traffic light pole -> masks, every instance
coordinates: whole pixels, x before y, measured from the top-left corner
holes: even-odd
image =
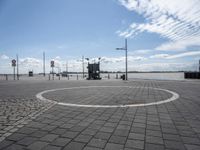
[[[15,66],[13,66],[13,77],[15,81]]]
[[[55,67],[52,67],[52,71],[53,79],[54,81],[54,69],[53,68]]]

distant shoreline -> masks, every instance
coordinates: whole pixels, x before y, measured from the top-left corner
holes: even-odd
[[[127,73],[177,73],[192,72],[199,72],[197,71],[130,71]],[[118,72],[112,71],[102,71],[99,73],[105,74],[109,73],[114,74],[123,74],[126,72],[116,71]],[[68,72],[68,74],[82,74],[83,72]],[[0,75],[12,75],[14,74],[8,73],[0,73]],[[28,75],[28,73],[19,73],[19,75]],[[43,75],[43,73],[33,73],[36,75]],[[84,75],[85,74],[89,73],[88,72],[84,72]],[[45,73],[48,74],[50,73]]]

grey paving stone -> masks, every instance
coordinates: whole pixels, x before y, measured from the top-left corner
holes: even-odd
[[[200,139],[199,138],[189,137],[181,137],[181,139],[182,139],[184,143],[195,145],[200,145]]]
[[[86,135],[80,134],[73,140],[76,141],[86,143],[88,143],[92,137],[91,135]]]
[[[180,142],[172,141],[165,140],[164,142],[165,144],[166,149],[167,148],[181,150],[185,150],[184,144]]]
[[[107,122],[103,125],[105,126],[112,127],[116,127],[117,125],[117,123],[109,122]]]
[[[24,138],[16,143],[18,143],[18,144],[27,146],[31,144],[37,140],[39,139],[32,137],[26,137]]]
[[[38,122],[35,122],[34,121],[30,122],[27,126],[28,127],[40,129],[45,127],[47,124],[42,123]]]
[[[25,147],[21,145],[20,145],[15,144],[11,145],[5,148],[4,150],[23,150],[27,147]]]
[[[159,130],[160,132],[161,129],[159,125],[147,125],[147,130]]]
[[[155,136],[162,137],[162,132],[160,131],[150,130],[146,130],[146,135],[149,136]]]
[[[131,127],[128,125],[118,125],[117,128],[119,130],[130,130]]]
[[[185,136],[188,137],[186,136],[191,137],[197,137],[196,133],[193,131],[181,130],[180,129],[178,134],[181,136]]]
[[[129,130],[116,129],[113,134],[115,135],[124,136],[126,136],[124,137],[128,136],[129,132]]]
[[[46,131],[51,131],[55,129],[57,126],[50,125],[46,125],[48,126],[45,126],[45,128],[40,129]]]
[[[50,143],[39,141],[37,141],[33,143],[27,147],[29,150],[40,150],[49,144]]]
[[[145,150],[165,150],[165,149],[164,145],[157,144],[153,144],[147,143],[145,145]]]
[[[103,139],[108,140],[110,138],[111,134],[112,133],[100,132],[96,132],[98,133],[94,136],[99,139]]]
[[[70,143],[66,146],[65,146],[63,150],[82,150],[84,148],[85,144],[84,143],[76,142],[72,142]]]
[[[123,148],[124,146],[120,144],[108,143],[107,142],[105,149],[106,150],[123,150]]]
[[[146,90],[142,87],[156,87],[171,90],[177,92],[180,96],[179,100],[162,105],[132,108],[113,108],[109,109],[105,108],[78,108],[56,105],[50,109],[28,123],[24,122],[24,128],[21,124],[17,124],[17,128],[22,127],[18,131],[14,133],[12,138],[13,142],[7,145],[4,141],[0,143],[0,145],[13,147],[14,144],[23,147],[26,143],[28,147],[36,142],[42,142],[33,140],[34,139],[39,139],[49,134],[56,134],[60,136],[47,144],[51,146],[66,146],[76,139],[81,134],[92,136],[106,142],[110,141],[115,142],[114,144],[119,144],[122,140],[117,140],[117,138],[112,138],[120,136],[128,139],[125,146],[127,146],[127,142],[131,140],[136,142],[135,146],[140,145],[138,141],[144,142],[144,136],[146,136],[144,149],[161,149],[165,146],[165,150],[186,149],[198,149],[199,147],[200,127],[199,94],[199,84],[196,80],[194,84],[190,81],[184,82],[172,81],[174,82],[164,81],[139,81],[117,82],[109,81],[91,82],[85,81],[81,82],[56,82],[58,81],[48,82],[41,80],[37,82],[8,82],[0,85],[0,91],[1,99],[6,105],[0,108],[0,115],[6,108],[10,108],[14,103],[13,112],[6,113],[9,123],[16,123],[17,119],[23,118],[31,113],[41,109],[46,104],[42,104],[35,98],[35,94],[49,87],[54,88],[96,85],[140,86],[140,89],[114,88],[98,88],[63,91],[58,91],[54,93],[44,94],[44,96],[65,102],[76,102],[82,99],[82,103],[95,104],[100,104],[101,102],[105,104],[115,104],[140,103],[144,101],[149,102],[168,98],[172,96],[162,91],[156,91]],[[76,143],[84,144],[89,148],[97,148],[88,144],[93,140],[91,140],[84,143],[78,142]],[[7,121],[0,116],[0,129],[5,129],[1,121]],[[130,147],[125,147],[128,149],[140,149],[143,147]],[[8,127],[6,131],[17,129],[14,127]],[[87,100],[88,95],[91,95],[95,98],[90,98],[90,101]],[[0,136],[6,132],[0,131]],[[134,97],[130,101],[127,97]],[[16,133],[20,134],[24,134],[24,136],[16,135]],[[14,91],[11,96],[9,91]],[[162,142],[162,137],[164,140],[164,146]],[[19,87],[15,88],[16,83]],[[56,145],[56,139],[59,139]],[[9,137],[4,140],[8,141]],[[15,117],[16,114],[20,118]]]
[[[104,148],[107,142],[106,140],[98,139],[95,138],[91,139],[91,140],[88,144],[88,146],[100,148]]]
[[[68,123],[73,124],[77,124],[81,121],[79,120],[71,119],[73,120],[68,121]]]
[[[126,137],[120,136],[112,135],[109,140],[110,143],[123,144],[127,143],[126,142]]]
[[[87,146],[82,150],[104,150],[102,149],[94,147],[91,147]]]
[[[64,133],[66,130],[66,129],[61,128],[57,128],[53,130],[52,129],[51,133],[60,135]]]
[[[62,125],[59,127],[69,129],[73,127],[75,125],[73,124],[67,123]]]
[[[64,137],[71,138],[72,138],[76,137],[79,133],[79,132],[68,131],[66,132],[60,136]]]
[[[51,145],[60,146],[64,146],[70,142],[72,140],[68,138],[58,138],[56,139],[52,142],[51,141]]]
[[[139,150],[141,149],[133,148],[125,148],[122,150]]]
[[[19,133],[26,134],[30,134],[36,131],[37,131],[37,129],[28,127],[24,127],[22,128],[17,131]]]
[[[132,127],[131,130],[131,132],[143,134],[145,134],[145,128],[136,127]]]
[[[87,128],[89,129],[84,129],[86,130],[82,131],[82,134],[89,135],[95,135],[96,134],[98,130],[94,129]]]
[[[138,140],[127,140],[126,145],[125,143],[125,147],[132,148],[144,149],[144,141]]]
[[[146,138],[146,142],[156,144],[164,144],[163,139],[161,137],[149,136],[144,137]]]
[[[75,126],[69,129],[72,131],[79,132],[80,132],[84,130],[86,128],[82,126]]]
[[[60,121],[56,120],[57,121],[54,121],[50,123],[51,125],[60,126],[64,124],[64,123],[61,119]]]
[[[56,134],[48,134],[39,139],[42,141],[51,142],[57,138],[59,136]]]
[[[162,132],[168,134],[178,134],[178,131],[176,129],[166,128],[162,128]]]
[[[61,150],[61,147],[49,145],[48,145],[41,150]]]
[[[8,137],[7,138],[8,140],[17,141],[18,141],[27,136],[26,134],[16,133],[14,133]]]
[[[12,145],[14,142],[15,141],[5,140],[1,142],[0,143],[0,149],[3,149],[10,145]]]
[[[130,133],[128,137],[130,139],[143,140],[144,140],[145,136],[144,134],[134,133]]]
[[[189,144],[185,144],[186,149],[189,150],[200,150],[200,145],[195,145]]]
[[[46,135],[47,133],[48,135],[48,132],[40,130],[36,130],[38,131],[32,133],[31,136],[35,137],[40,138]]]
[[[114,128],[110,127],[103,127],[99,130],[102,132],[112,133],[114,130]]]
[[[175,141],[181,141],[181,139],[179,135],[173,134],[165,134],[165,132],[163,135],[163,139]]]

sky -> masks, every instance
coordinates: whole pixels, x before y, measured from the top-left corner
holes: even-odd
[[[11,60],[16,58],[17,53],[19,57],[19,69],[20,73],[27,73],[32,70],[35,73],[42,73],[42,62],[43,52],[45,52],[46,58],[46,72],[50,72],[50,61],[54,59],[57,70],[65,71],[68,63],[68,71],[82,71],[82,56],[90,59],[90,63],[97,62],[99,57],[101,57],[101,70],[108,71],[125,71],[125,51],[117,51],[116,48],[124,48],[126,38],[128,42],[128,71],[197,71],[200,57],[200,0],[83,0],[19,0],[15,1],[11,0],[0,0],[0,74],[14,72],[11,64]],[[86,59],[83,63],[87,64]]]

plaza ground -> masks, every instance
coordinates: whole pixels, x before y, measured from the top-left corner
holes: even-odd
[[[44,80],[20,80],[18,81],[0,81],[0,142],[0,149],[8,149],[52,150],[77,150],[81,149],[86,150],[102,150],[100,149],[113,150],[121,149],[130,150],[200,150],[200,84],[199,80],[189,81],[168,81],[146,80],[133,80],[129,81],[115,80],[88,81],[82,80],[56,80],[52,81]],[[178,94],[179,97],[168,102],[164,103],[158,103],[173,98],[173,94],[163,90],[168,90]],[[42,95],[46,100],[36,98],[37,94],[43,91],[52,89],[56,90],[47,92]],[[149,106],[136,106],[139,104],[148,104],[153,103]],[[67,104],[76,104],[71,106]]]

